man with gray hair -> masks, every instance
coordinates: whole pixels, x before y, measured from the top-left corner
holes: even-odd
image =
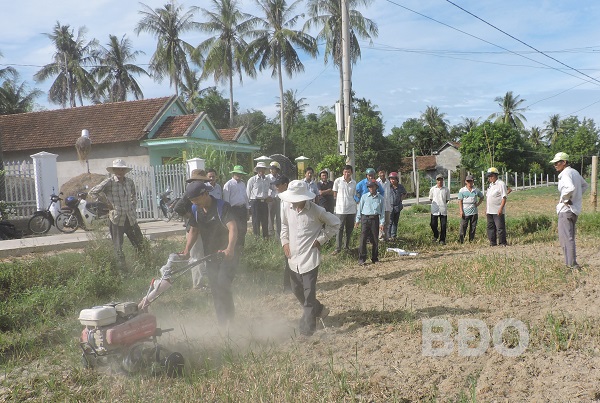
[[[556,209],[558,216],[558,229],[559,241],[563,250],[566,266],[574,270],[579,270],[580,267],[576,259],[575,226],[578,216],[581,212],[582,208],[582,194],[587,189],[588,185],[579,173],[569,165],[569,155],[563,152],[558,152],[551,161],[559,175],[558,188],[560,194],[558,203]]]

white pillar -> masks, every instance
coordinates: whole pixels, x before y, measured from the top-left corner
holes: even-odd
[[[200,158],[193,158],[188,160],[187,159],[188,174],[188,178],[191,174],[191,173],[194,169],[198,169],[205,170],[205,160]]]
[[[482,190],[485,189],[485,172],[483,171],[481,171],[481,181],[482,185],[481,188]]]
[[[58,194],[59,190],[58,188],[57,161],[58,155],[50,153],[44,151],[30,156],[33,160],[35,180],[36,201],[37,209],[40,210],[45,210],[49,204],[50,198],[53,193]]]
[[[516,171],[514,174],[515,186],[515,190],[518,190],[518,174]]]

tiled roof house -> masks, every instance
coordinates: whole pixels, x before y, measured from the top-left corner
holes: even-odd
[[[189,114],[183,102],[176,96],[159,98],[103,104],[65,109],[0,116],[0,143],[5,161],[16,161],[29,160],[31,155],[44,151],[58,155],[59,184],[86,171],[86,165],[78,161],[75,144],[84,129],[88,130],[92,145],[89,160],[90,172],[104,174],[114,158],[123,158],[130,165],[157,165],[176,157],[182,157],[182,150],[209,146],[214,149],[247,154],[244,158],[251,162],[251,153],[260,148],[252,144],[244,128],[217,130],[205,113]]]

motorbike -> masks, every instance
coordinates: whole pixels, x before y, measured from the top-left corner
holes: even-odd
[[[163,192],[158,195],[159,207],[163,215],[163,219],[166,221],[170,221],[172,214],[172,206],[170,210],[169,208],[172,202],[170,196],[173,192],[168,186],[164,193]]]
[[[52,194],[50,198],[51,200],[47,210],[37,210],[28,222],[28,228],[31,233],[38,235],[46,234],[55,223],[57,218],[61,212],[60,209],[60,201],[64,199],[61,198],[62,193],[58,194],[60,195]]]
[[[87,202],[87,192],[79,192],[77,197],[69,196],[65,198],[65,211],[59,214],[55,221],[55,226],[62,232],[67,233],[71,233],[75,231],[79,228],[86,230],[90,229],[91,225],[95,220],[104,218],[108,216],[109,209],[107,204],[100,202]]]

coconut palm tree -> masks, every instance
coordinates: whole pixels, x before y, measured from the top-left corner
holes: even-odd
[[[257,18],[258,29],[252,31],[250,35],[255,38],[248,46],[248,54],[253,64],[258,64],[260,71],[268,68],[272,69],[272,77],[278,77],[280,93],[279,100],[285,104],[283,85],[283,69],[291,79],[294,73],[303,71],[304,67],[295,48],[296,47],[315,58],[318,52],[316,39],[301,30],[294,29],[301,15],[294,15],[294,10],[302,0],[296,0],[288,6],[286,0],[255,0],[265,16]],[[280,108],[281,135],[283,142],[283,154],[285,154],[285,122],[284,115],[285,105]]]
[[[245,37],[257,22],[256,18],[239,10],[237,0],[211,0],[213,12],[203,8],[202,12],[208,21],[199,23],[200,30],[213,35],[204,41],[197,47],[197,51],[206,55],[204,60],[202,77],[205,78],[212,74],[216,83],[221,82],[228,82],[230,98],[229,125],[233,126],[234,108],[233,85],[233,77],[237,74],[242,84],[242,73],[244,72],[252,77],[256,76],[253,64],[248,62],[246,55],[247,44]]]
[[[525,102],[525,99],[519,99],[520,95],[513,96],[513,91],[508,91],[504,97],[497,97],[493,100],[498,103],[502,111],[491,114],[487,119],[495,119],[496,122],[501,122],[509,124],[515,128],[523,129],[524,125],[523,121],[527,121],[525,117],[522,113],[528,108],[520,107],[521,104]]]
[[[340,106],[344,104],[342,84],[343,80],[342,59],[342,25],[341,4],[339,0],[308,0],[307,5],[309,19],[304,23],[304,30],[310,30],[313,26],[320,30],[316,37],[317,41],[325,41],[324,62],[327,64],[330,58],[337,69],[338,67],[340,78]],[[349,0],[348,5],[350,37],[350,62],[354,65],[361,56],[361,51],[358,39],[368,40],[372,44],[372,39],[378,37],[378,28],[375,22],[363,16],[356,8],[360,6],[365,7],[369,6],[373,0]]]
[[[543,131],[540,127],[536,126],[532,126],[529,132],[529,139],[531,143],[535,146],[538,146],[542,144],[543,138]]]
[[[548,121],[544,122],[546,126],[544,130],[546,137],[550,144],[554,144],[560,135],[565,130],[561,126],[560,114],[554,114],[550,116]]]
[[[153,9],[142,3],[144,9],[138,12],[144,17],[138,23],[135,29],[136,34],[143,32],[151,33],[157,40],[157,47],[150,61],[150,70],[156,80],[161,82],[165,75],[169,77],[170,86],[175,89],[177,95],[181,81],[181,77],[189,72],[188,56],[194,51],[194,47],[180,37],[184,33],[198,29],[198,23],[192,20],[199,7],[192,7],[184,13],[182,6],[177,6],[174,0],[172,0],[161,8]]]
[[[292,133],[293,127],[303,115],[308,104],[305,103],[306,98],[297,98],[297,90],[286,90],[284,94],[284,111],[283,115],[285,120],[285,126],[287,129],[287,137]],[[281,109],[282,103],[281,102],[277,102],[276,106]]]
[[[194,69],[190,69],[190,71],[182,77],[184,79],[180,84],[180,89],[181,95],[185,101],[187,109],[191,112],[198,112],[195,105],[194,101],[200,98],[208,91],[216,87],[209,87],[201,88],[201,84],[202,80],[199,71]]]
[[[19,73],[13,72],[12,77],[5,80],[0,87],[0,115],[4,115],[11,114],[31,112],[33,110],[35,99],[43,93],[37,89],[29,90],[25,82],[19,83]]]
[[[432,106],[427,106],[426,111],[422,113],[420,119],[424,126],[424,131],[421,139],[417,139],[418,146],[422,154],[429,154],[449,140],[448,123],[446,119],[446,114],[439,111],[438,107]]]
[[[106,48],[101,46],[98,57],[100,65],[91,71],[98,79],[97,92],[103,94],[108,102],[115,102],[126,101],[128,93],[132,94],[136,100],[143,99],[143,93],[133,74],[150,76],[147,71],[133,63],[138,55],[145,53],[141,51],[133,51],[131,41],[124,36],[119,40],[115,35],[109,35],[109,42]]]
[[[9,75],[9,74],[13,74],[17,71],[13,68],[9,66],[1,69],[0,70],[0,78],[3,78]],[[1,51],[0,54],[0,59],[3,58],[3,55]]]
[[[48,93],[49,102],[62,105],[63,109],[68,105],[75,108],[77,99],[82,106],[83,99],[93,96],[96,87],[96,83],[93,75],[85,69],[85,66],[92,65],[97,55],[96,50],[98,42],[95,38],[86,44],[85,39],[86,27],[79,27],[76,38],[74,32],[69,25],[62,25],[57,21],[52,32],[44,34],[52,41],[56,49],[53,57],[54,61],[44,66],[34,76],[35,81],[42,82],[51,77],[57,76]]]

